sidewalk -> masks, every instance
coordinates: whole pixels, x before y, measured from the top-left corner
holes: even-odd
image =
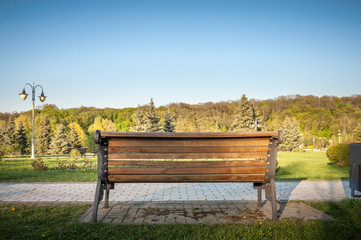
[[[130,223],[157,222],[161,223],[176,222],[207,222],[211,223],[236,222],[242,222],[251,218],[258,221],[270,219],[270,207],[267,201],[259,211],[256,207],[257,192],[253,187],[252,183],[128,183],[124,184],[115,184],[115,189],[110,191],[111,208],[107,209],[100,209],[98,219],[107,222]],[[351,191],[348,185],[348,181],[334,180],[329,181],[319,180],[304,180],[302,181],[276,181],[276,188],[277,198],[281,203],[279,214],[280,218],[293,217],[308,219],[315,219],[319,218],[330,219],[330,217],[304,204],[286,202],[299,200],[306,201],[339,201],[351,197]],[[91,203],[93,202],[96,183],[72,183],[0,183],[0,202],[86,202]],[[82,216],[81,221],[90,221],[91,208]],[[263,190],[263,200],[265,198]]]
[[[257,200],[257,192],[253,187],[252,183],[128,183],[124,184],[115,184],[115,189],[110,191],[110,201],[150,201],[154,202],[159,201],[194,201],[205,200],[209,201],[230,200]],[[0,183],[0,201],[11,202],[17,201],[22,202],[93,202],[96,183],[92,182],[80,183],[73,182],[69,183]],[[301,181],[276,181],[276,186],[277,200],[282,201],[296,200],[313,201],[337,201],[351,197],[351,191],[347,181],[335,180],[305,180]]]

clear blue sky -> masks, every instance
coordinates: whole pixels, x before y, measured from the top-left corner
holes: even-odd
[[[293,1],[210,1],[183,0],[151,1],[73,1],[0,0],[0,112],[22,111],[31,109],[31,100],[22,101],[18,95],[26,82],[43,85],[47,97],[46,103],[54,104],[61,108],[86,106],[123,108],[146,104],[152,96],[157,106],[173,102],[197,103],[215,101],[238,100],[244,92],[249,98],[266,99],[284,95],[301,94],[344,96],[361,93],[361,0]],[[37,96],[42,92],[37,88]],[[25,91],[31,92],[28,86]],[[40,105],[38,98],[35,104]]]

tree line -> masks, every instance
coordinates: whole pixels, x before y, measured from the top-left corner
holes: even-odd
[[[339,141],[341,136],[343,142],[361,141],[361,95],[340,98],[331,96],[318,97],[314,96],[284,96],[273,99],[264,100],[248,99],[244,94],[240,100],[215,103],[211,102],[199,104],[173,103],[156,108],[152,98],[148,105],[121,109],[109,108],[101,109],[93,107],[85,107],[66,109],[59,109],[56,105],[46,104],[36,110],[35,131],[36,154],[60,154],[67,148],[87,147],[89,151],[94,151],[95,146],[93,136],[95,130],[110,131],[166,132],[209,132],[283,130],[286,137],[283,146],[283,150],[294,150],[300,146],[309,147],[323,148]],[[30,150],[32,129],[31,111],[19,113],[0,113],[0,154],[28,154]]]

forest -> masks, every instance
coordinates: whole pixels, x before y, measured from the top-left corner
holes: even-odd
[[[197,132],[255,131],[283,130],[285,133],[285,139],[297,135],[293,145],[285,146],[283,150],[294,150],[298,147],[307,148],[323,149],[337,142],[356,142],[361,140],[361,95],[355,95],[347,97],[321,96],[323,97],[294,95],[290,96],[281,96],[277,98],[264,100],[249,99],[244,94],[240,100],[217,102],[210,102],[198,104],[176,103],[171,103],[165,106],[156,107],[155,103],[151,97],[149,104],[132,108],[106,108],[84,107],[65,109],[59,109],[56,105],[46,104],[39,107],[35,110],[35,138],[37,154],[61,154],[67,147],[86,147],[90,151],[94,151],[95,147],[93,136],[95,130],[112,131],[134,131]],[[16,113],[0,113],[0,155],[28,154],[30,150],[32,131],[32,120],[31,111]]]

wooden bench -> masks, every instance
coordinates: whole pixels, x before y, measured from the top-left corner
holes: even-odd
[[[104,207],[108,209],[109,195],[109,190],[114,188],[114,183],[142,183],[165,182],[253,182],[254,188],[258,189],[258,206],[261,206],[262,198],[261,190],[265,189],[267,199],[271,202],[273,219],[277,219],[276,195],[274,178],[277,162],[277,145],[282,142],[282,131],[254,132],[226,133],[160,133],[138,132],[102,132],[98,130],[95,134],[95,141],[98,145],[98,176],[93,209],[92,221],[96,223],[99,204],[103,197],[105,191]]]

